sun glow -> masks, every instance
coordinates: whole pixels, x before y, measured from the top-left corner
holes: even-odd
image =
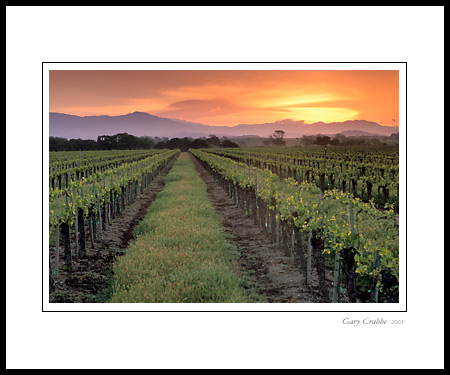
[[[358,111],[346,108],[320,107],[305,107],[297,108],[293,107],[291,112],[290,117],[295,120],[303,120],[307,123],[322,122],[341,122],[356,119],[359,113]]]
[[[399,90],[398,71],[391,70],[375,71],[371,70],[327,71],[240,70],[218,71],[210,70],[200,71],[102,71],[50,71],[50,111],[78,115],[108,115],[115,116],[140,111],[162,117],[175,118],[211,125],[224,125],[231,126],[244,123],[266,123],[285,119],[302,120],[308,123],[319,122],[339,122],[358,118],[385,125],[398,126]]]

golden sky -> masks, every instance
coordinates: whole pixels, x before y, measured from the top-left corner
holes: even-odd
[[[51,70],[49,86],[50,112],[58,112],[82,116],[97,115],[122,115],[137,111],[146,112],[156,116],[180,119],[210,125],[234,125],[272,122],[284,119],[303,120],[307,123],[358,120],[374,121],[381,125],[398,126],[399,106],[399,74],[396,70],[125,70]]]

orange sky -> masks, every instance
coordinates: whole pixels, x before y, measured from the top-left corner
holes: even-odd
[[[137,111],[145,112],[162,117],[176,118],[211,125],[232,125],[272,122],[284,119],[303,120],[307,123],[358,120],[374,121],[382,125],[398,126],[399,106],[399,75],[397,70],[217,70],[51,70],[49,88],[50,98],[50,112],[58,112],[76,115],[121,115]]]

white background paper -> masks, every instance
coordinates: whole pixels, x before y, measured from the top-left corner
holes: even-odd
[[[6,233],[6,368],[277,368],[444,368],[444,262],[443,169],[444,151],[444,7],[6,7]],[[407,226],[401,234],[402,240],[407,242],[407,312],[376,313],[310,312],[42,312],[42,233],[48,230],[43,218],[42,179],[42,150],[49,144],[42,140],[42,62],[189,62],[407,62],[407,91],[400,108],[401,152],[406,158],[400,160],[401,182],[407,180]],[[356,320],[383,318],[404,320],[402,325],[343,325],[344,317]],[[44,105],[44,139],[46,109]]]

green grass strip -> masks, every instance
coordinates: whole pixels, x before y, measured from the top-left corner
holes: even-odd
[[[219,218],[207,197],[206,186],[196,171],[192,161],[187,153],[182,153],[165,179],[165,187],[158,197],[151,205],[146,216],[135,230],[135,239],[114,267],[113,293],[109,302],[140,303],[216,303],[257,302],[244,288],[245,282],[231,271],[231,257],[236,256],[237,250],[225,237]]]

